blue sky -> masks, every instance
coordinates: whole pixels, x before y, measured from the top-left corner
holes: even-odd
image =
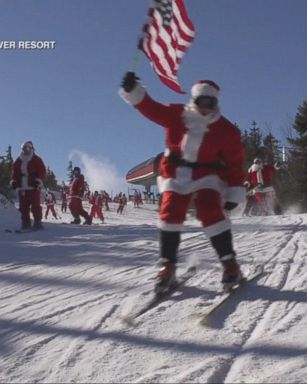
[[[22,141],[32,140],[38,152],[56,175],[59,181],[65,180],[68,162],[71,158],[74,164],[86,167],[85,158],[97,167],[112,169],[118,179],[123,180],[128,170],[140,162],[164,150],[164,134],[163,129],[146,120],[118,97],[118,88],[123,74],[130,69],[136,49],[136,45],[151,0],[0,0],[0,40],[15,41],[35,40],[56,42],[55,49],[40,50],[0,49],[0,127],[1,132],[0,153],[4,152],[9,144],[13,146],[13,156],[18,156]],[[260,128],[268,130],[285,142],[286,132],[303,100],[307,98],[307,26],[306,22],[307,0],[185,0],[186,8],[196,28],[196,39],[184,58],[179,71],[179,79],[183,88],[188,92],[195,81],[202,79],[212,79],[221,86],[221,108],[224,115],[243,129],[249,129],[252,121],[256,120]],[[186,102],[190,94],[179,95],[165,87],[154,74],[147,59],[142,54],[136,71],[153,97],[164,102]]]

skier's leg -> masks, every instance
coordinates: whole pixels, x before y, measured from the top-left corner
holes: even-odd
[[[158,227],[160,228],[160,260],[162,264],[162,267],[159,272],[156,290],[158,292],[168,289],[176,279],[176,271],[177,255],[180,242],[180,232],[185,219],[191,196],[192,195],[181,195],[172,191],[165,191],[163,195],[162,203],[160,209],[160,219]]]
[[[226,218],[224,213],[221,196],[216,190],[205,189],[198,192],[195,201],[197,212],[197,217],[202,223],[205,233],[209,238],[212,246],[215,250],[224,268],[222,279],[223,283],[237,282],[243,278],[238,264],[235,257],[236,255],[233,246],[230,220]]]
[[[78,202],[78,215],[83,217],[85,220],[83,224],[86,224],[91,225],[92,223],[92,219],[88,213],[88,212],[84,210],[81,199],[79,199]]]
[[[74,219],[71,223],[80,224],[81,221],[80,220],[78,206],[79,208],[79,199],[77,198],[71,198],[69,205],[69,209]]]
[[[31,210],[34,218],[34,227],[37,229],[41,229],[42,227],[42,209],[40,199],[40,190],[38,189],[34,189],[30,191],[31,206]]]
[[[30,208],[30,200],[29,191],[19,191],[18,196],[19,194],[19,210],[21,214],[21,227],[25,229],[31,227]]]
[[[57,219],[56,211],[55,210],[54,205],[52,205],[51,208],[52,214],[55,219]]]

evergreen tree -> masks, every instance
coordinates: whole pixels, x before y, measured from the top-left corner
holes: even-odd
[[[67,169],[67,178],[69,185],[72,182],[73,178],[73,165],[72,161],[69,161],[69,163]]]
[[[57,182],[56,177],[53,171],[48,167],[47,170],[46,174],[45,187],[55,191],[57,191],[61,188],[60,187]]]
[[[307,207],[307,101],[305,100],[302,105],[298,107],[298,110],[293,124],[293,128],[297,134],[295,138],[287,138],[288,142],[291,144],[292,148],[290,151],[290,154],[288,164],[288,171],[291,176],[292,180],[292,196],[294,200],[299,202],[303,210],[306,211]]]
[[[264,154],[263,160],[271,164],[272,164],[278,160],[280,160],[280,155],[281,157],[280,151],[281,145],[279,141],[270,133],[268,135],[263,138]]]
[[[0,193],[7,197],[7,198],[11,198],[13,193],[13,192],[10,186],[11,168],[13,163],[13,159],[11,153],[11,146],[9,146],[6,152],[6,155],[0,156]]]
[[[242,136],[242,140],[245,152],[244,167],[245,171],[247,171],[249,167],[253,162],[253,159],[258,156],[259,156],[259,149],[261,148],[262,144],[263,136],[261,131],[259,127],[257,127],[257,124],[254,120],[252,123],[252,127],[247,131],[245,130]]]
[[[293,129],[297,132],[298,136],[295,138],[288,138],[288,140],[291,144],[300,149],[306,150],[307,146],[307,100],[303,101],[303,105],[298,107],[298,111],[295,117],[295,120],[293,125]]]

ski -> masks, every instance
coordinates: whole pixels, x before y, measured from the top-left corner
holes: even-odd
[[[122,317],[121,319],[124,323],[129,324],[133,324],[134,320],[158,305],[165,300],[170,297],[173,293],[177,291],[179,287],[185,284],[189,279],[195,275],[197,267],[193,266],[188,268],[185,272],[179,276],[175,284],[170,287],[167,291],[158,293],[154,293],[138,310]]]
[[[211,316],[227,302],[233,295],[237,293],[264,273],[264,269],[263,265],[257,265],[248,275],[242,282],[236,285],[226,292],[222,292],[205,311],[196,315],[200,320],[200,325],[208,326]]]
[[[78,227],[78,228],[82,227],[86,228],[87,227],[94,227],[103,225],[106,223],[100,223],[84,224],[82,223],[78,224],[67,222],[62,222],[58,224],[68,225],[72,227]]]
[[[30,228],[28,229],[5,229],[5,232],[10,233],[14,233],[19,234],[28,233],[35,232],[38,230],[34,230]]]

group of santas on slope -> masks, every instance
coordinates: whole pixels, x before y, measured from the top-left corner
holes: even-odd
[[[106,191],[94,191],[93,193],[87,188],[85,180],[80,168],[76,166],[73,170],[73,179],[68,187],[64,186],[61,192],[61,212],[66,212],[68,207],[73,217],[71,224],[80,224],[81,220],[80,216],[86,220],[82,223],[84,224],[91,225],[94,218],[98,218],[102,224],[104,221],[103,206],[108,211],[110,210],[109,203],[112,200]],[[45,203],[47,207],[45,214],[45,218],[47,220],[49,209],[56,219],[57,217],[54,207],[56,203],[55,194],[48,189],[45,196]],[[116,197],[116,201],[118,204],[117,213],[122,214],[127,201],[125,194],[120,193]],[[88,201],[91,207],[88,213],[84,208],[83,205],[84,200]]]
[[[21,145],[21,152],[17,159],[13,163],[11,175],[10,185],[18,193],[19,209],[21,216],[21,230],[35,229],[38,230],[43,228],[42,221],[43,215],[43,211],[41,203],[41,196],[46,178],[46,167],[42,158],[36,154],[32,141],[27,141]],[[91,225],[94,217],[98,217],[104,223],[104,217],[102,211],[103,203],[108,208],[108,203],[109,197],[107,193],[99,194],[97,190],[92,194],[89,193],[87,197],[91,207],[88,213],[83,207],[83,200],[85,196],[86,188],[85,180],[79,167],[73,168],[73,178],[68,188],[62,191],[62,204],[61,208],[62,212],[66,212],[67,204],[73,219],[72,224],[81,224],[81,216],[86,220],[82,223]],[[56,219],[57,215],[55,209],[56,199],[54,193],[46,188],[45,199],[46,210],[45,213],[46,220],[50,211]],[[118,201],[118,208],[117,212],[121,214],[127,202],[125,194],[120,194]],[[32,226],[31,213],[35,220]]]
[[[274,173],[276,170],[280,169],[280,165],[278,161],[273,165],[263,162],[263,160],[259,158],[255,158],[249,169],[244,183],[246,190],[246,204],[243,212],[243,216],[257,215],[264,216],[272,214],[280,214],[281,210],[275,191],[272,185],[272,181]]]

